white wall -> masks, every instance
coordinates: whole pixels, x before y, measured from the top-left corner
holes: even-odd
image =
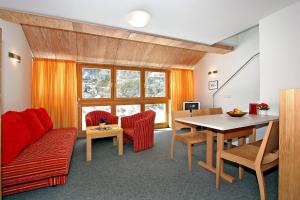
[[[0,19],[0,28],[2,28],[2,81],[1,85],[2,89],[2,102],[3,112],[10,110],[15,110],[19,111],[25,108],[31,107],[31,72],[32,56],[31,51],[24,34],[20,25],[8,22]],[[21,56],[21,63],[15,63],[11,61],[8,57],[8,53],[9,51],[17,54]]]
[[[195,98],[201,102],[201,107],[212,107],[212,95],[215,90],[208,90],[208,81],[213,80],[218,80],[220,86],[246,62],[250,58],[255,54],[259,52],[259,34],[258,27],[255,27],[224,42],[236,43],[235,50],[232,52],[224,55],[218,54],[206,54],[195,67],[194,76]],[[259,57],[256,57],[248,66],[226,86],[216,95],[215,106],[222,106],[225,112],[236,107],[240,108],[244,110],[248,110],[249,102],[255,102],[259,101]],[[207,71],[218,69],[218,74],[209,76]]]
[[[279,90],[285,88],[300,88],[300,1],[261,20],[259,25],[260,29],[260,48],[261,56],[260,79],[261,82],[260,87],[260,94],[261,100],[270,104],[271,108],[270,113],[278,114],[279,104]]]

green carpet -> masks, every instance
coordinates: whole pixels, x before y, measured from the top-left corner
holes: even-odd
[[[197,165],[198,159],[205,159],[205,144],[197,145],[194,148],[193,161],[193,172],[188,172],[186,149],[186,145],[177,142],[175,148],[175,158],[172,162],[169,157],[169,150],[171,138],[171,130],[164,130],[155,132],[155,144],[154,148],[138,153],[134,153],[130,144],[124,145],[124,154],[121,158],[117,156],[117,148],[112,146],[112,140],[106,139],[94,140],[92,149],[93,151],[91,162],[85,162],[85,139],[80,139],[76,142],[69,174],[67,184],[54,187],[49,187],[10,196],[3,199],[41,200],[43,199],[48,200],[52,199],[59,200],[91,199],[106,200],[110,199],[115,200],[141,200],[194,199],[230,199],[234,200],[241,199],[259,199],[259,192],[255,174],[249,170],[246,171],[245,177],[242,181],[237,179],[234,184],[230,184],[225,181],[221,180],[221,187],[218,192],[215,188],[215,175]],[[268,199],[278,199],[278,170],[275,169],[265,175]],[[236,177],[238,176],[238,168],[230,163],[225,162],[225,171]]]

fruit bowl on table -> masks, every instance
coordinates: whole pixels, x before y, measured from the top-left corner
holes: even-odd
[[[245,115],[246,114],[248,113],[246,112],[242,112],[236,113],[231,111],[226,113],[228,114],[228,115],[232,117],[241,117]]]

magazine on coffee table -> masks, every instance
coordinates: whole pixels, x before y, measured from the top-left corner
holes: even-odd
[[[112,127],[111,126],[107,126],[105,127],[98,127],[91,129],[95,131],[108,130],[112,130]]]

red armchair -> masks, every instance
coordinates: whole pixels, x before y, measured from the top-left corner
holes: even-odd
[[[142,112],[131,116],[123,117],[121,119],[121,127],[123,128],[124,136],[124,140],[125,142],[129,140],[133,143],[133,148],[134,152],[136,152],[144,150],[150,148],[152,148],[154,144],[154,124],[156,112],[149,110],[148,111]]]
[[[111,114],[111,113],[105,111],[101,111],[97,110],[99,111],[93,111],[86,114],[85,118],[86,122],[86,126],[95,126],[99,125],[100,119],[103,118],[104,118],[108,121],[105,123],[110,124],[118,124],[118,117]]]

